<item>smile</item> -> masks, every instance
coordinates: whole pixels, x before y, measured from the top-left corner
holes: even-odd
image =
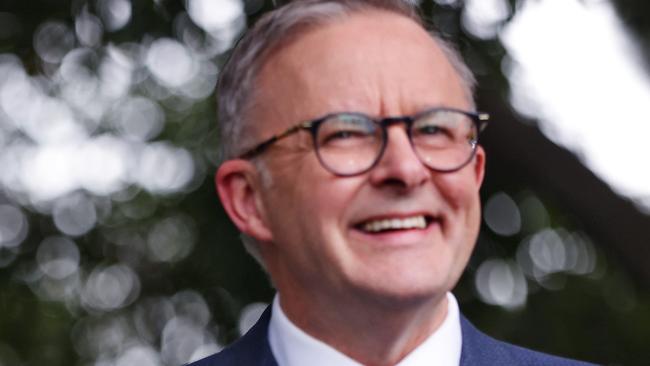
[[[427,218],[423,215],[419,215],[417,216],[402,218],[388,218],[368,221],[360,225],[360,228],[364,231],[374,233],[392,230],[425,229],[428,223]]]

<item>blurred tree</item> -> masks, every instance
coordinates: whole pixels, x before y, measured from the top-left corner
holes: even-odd
[[[270,2],[229,0],[148,1],[138,0],[4,1],[0,5],[0,292],[0,363],[10,365],[178,365],[215,351],[238,337],[273,294],[262,270],[244,253],[236,232],[218,205],[212,182],[218,138],[215,131],[214,90],[219,68],[240,31],[274,5]],[[463,11],[470,1],[427,1],[422,4],[424,14],[444,35],[456,42],[479,78],[478,104],[497,120],[486,132],[484,142],[490,160],[483,192],[485,222],[474,257],[457,293],[466,314],[490,334],[541,350],[608,364],[643,365],[650,357],[646,342],[650,331],[648,227],[650,219],[600,181],[573,154],[547,140],[530,121],[523,123],[508,104],[509,82],[500,68],[507,53],[497,37],[478,38],[463,25]],[[647,1],[617,0],[614,4],[648,55]],[[510,0],[504,17],[494,25],[506,24],[523,2]]]

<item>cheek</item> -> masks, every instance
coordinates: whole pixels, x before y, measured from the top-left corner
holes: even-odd
[[[296,235],[296,230],[303,230],[302,236],[323,235],[323,231],[334,229],[345,216],[345,210],[358,188],[357,179],[336,177],[322,168],[316,159],[307,158],[295,161],[291,169],[278,169],[272,178],[272,183],[269,188],[265,204],[270,214],[276,216],[268,218],[271,222],[275,222],[280,230],[287,229]]]
[[[449,174],[444,174],[438,175],[435,179],[435,184],[438,188],[446,203],[454,210],[466,210],[469,214],[480,210],[479,197],[479,186],[476,182],[475,176],[471,175],[468,168],[460,172]],[[475,212],[477,214],[481,212]]]
[[[328,173],[317,178],[308,194],[305,198],[311,201],[309,205],[309,213],[317,212],[322,224],[330,229],[344,225],[347,215],[348,208],[353,201],[361,186],[356,178],[342,178],[333,176]]]
[[[480,226],[480,216],[481,210],[479,194],[479,187],[474,177],[469,174],[460,174],[466,171],[453,174],[443,175],[436,180],[436,184],[452,217],[450,222],[457,224],[448,226],[449,234],[455,236],[467,245],[473,245],[477,237]]]

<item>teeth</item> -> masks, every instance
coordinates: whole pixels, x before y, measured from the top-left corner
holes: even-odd
[[[395,218],[393,219],[386,219],[370,221],[363,225],[363,230],[370,232],[377,232],[385,230],[406,229],[424,229],[426,226],[426,220],[424,216],[417,216],[413,217],[400,219]]]

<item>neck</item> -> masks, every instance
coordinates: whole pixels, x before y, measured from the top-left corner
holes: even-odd
[[[371,303],[358,298],[348,301],[337,297],[333,303],[317,295],[307,299],[283,298],[281,291],[280,296],[280,304],[285,314],[294,324],[313,337],[322,341],[360,363],[369,366],[383,366],[394,365],[406,356],[438,329],[446,317],[448,304],[446,294],[426,300],[408,301],[383,301],[375,299]]]

